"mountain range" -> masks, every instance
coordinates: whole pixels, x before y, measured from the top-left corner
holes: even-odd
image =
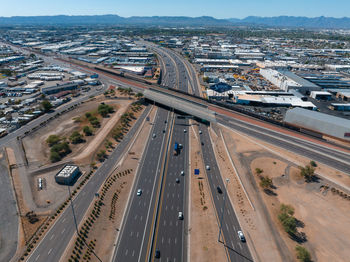
[[[0,26],[19,25],[94,25],[98,24],[115,25],[138,25],[161,26],[236,26],[241,25],[252,26],[256,25],[272,27],[306,28],[315,29],[323,28],[328,29],[350,29],[350,18],[346,17],[341,18],[325,17],[324,16],[311,18],[307,17],[284,16],[272,17],[263,17],[251,16],[241,19],[234,18],[224,19],[219,19],[208,16],[195,17],[177,16],[141,16],[123,17],[116,15],[91,15],[93,16],[75,15],[71,16],[65,15],[58,15],[54,16],[24,16],[0,17]]]

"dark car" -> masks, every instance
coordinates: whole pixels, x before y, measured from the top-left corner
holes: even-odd
[[[222,190],[218,185],[217,190],[217,192],[220,194],[222,194]]]
[[[155,258],[160,258],[160,250],[156,250],[155,253]]]

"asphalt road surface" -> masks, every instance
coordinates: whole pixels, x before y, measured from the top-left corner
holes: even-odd
[[[299,139],[282,133],[278,133],[274,131],[246,122],[241,121],[230,117],[222,116],[217,117],[218,123],[222,124],[246,135],[257,138],[271,144],[309,158],[317,162],[320,162],[334,168],[344,172],[350,175],[350,154],[342,151],[335,150],[330,147],[326,147],[322,145],[310,142],[306,140]]]
[[[230,261],[253,261],[248,248],[247,243],[241,242],[236,232],[240,230],[244,232],[241,228],[232,205],[228,198],[225,202],[225,209],[224,206],[224,200],[226,193],[225,185],[222,179],[216,160],[209,135],[208,127],[200,123],[200,129],[203,133],[199,135],[201,143],[203,143],[202,148],[202,154],[205,166],[209,166],[209,170],[206,170],[207,175],[212,197],[215,207],[219,226],[222,216],[222,229],[221,233],[222,237],[220,240],[222,241],[226,248],[227,255]],[[222,193],[218,193],[217,187],[221,187]],[[219,228],[218,230],[218,237],[219,235]]]
[[[159,216],[154,238],[154,246],[151,255],[151,261],[154,261],[155,250],[159,250],[161,255],[159,261],[165,261],[180,262],[187,261],[186,253],[187,255],[185,236],[185,225],[188,220],[186,194],[188,194],[188,186],[187,188],[189,174],[188,170],[189,162],[189,139],[188,134],[189,128],[187,119],[182,119],[176,118],[175,121],[168,160],[166,167],[166,172],[163,185],[163,192],[161,198]],[[174,155],[173,150],[175,142],[182,145],[182,146],[177,155]],[[179,212],[183,213],[184,219],[179,219]],[[180,179],[177,184],[176,179]],[[183,170],[184,174],[180,175]]]
[[[0,151],[2,155],[0,163],[0,204],[1,208],[0,217],[0,261],[8,261],[12,258],[16,251],[18,234],[18,218],[16,201],[14,193],[12,188],[11,179],[9,174],[6,159],[5,161],[4,150]]]
[[[147,256],[147,249],[152,221],[156,204],[162,167],[162,162],[168,140],[169,124],[170,112],[159,107],[149,139],[138,170],[136,181],[131,194],[132,194],[124,220],[113,259],[113,261],[144,261]],[[137,193],[138,188],[142,190],[142,194],[138,197]]]
[[[76,196],[73,201],[74,213],[76,218],[77,224],[82,220],[90,204],[95,198],[95,194],[100,187],[118,162],[123,156],[133,138],[140,127],[146,116],[149,112],[151,107],[148,106],[121,142],[109,157],[87,182],[87,183]],[[72,207],[68,206],[42,240],[31,254],[27,261],[34,262],[52,262],[59,261],[68,244],[75,232],[75,223],[74,223]]]

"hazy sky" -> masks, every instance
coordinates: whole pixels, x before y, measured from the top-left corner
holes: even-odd
[[[241,18],[252,15],[259,16],[275,16],[284,15],[313,17],[318,16],[328,16],[339,17],[350,16],[350,0],[238,0],[144,0],[42,0],[1,0],[0,16],[21,16],[44,15],[55,15],[59,14],[76,15],[111,14],[117,14],[121,16],[150,16],[157,15],[161,16],[165,15],[170,16],[199,16],[206,15],[221,18]]]

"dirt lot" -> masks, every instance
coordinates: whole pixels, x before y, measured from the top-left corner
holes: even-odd
[[[102,261],[109,261],[111,257],[118,234],[122,221],[124,213],[137,169],[140,160],[152,126],[145,122],[135,142],[124,161],[121,164],[113,173],[110,178],[118,174],[118,176],[114,181],[110,179],[106,184],[111,184],[105,194],[103,201],[104,205],[102,206],[100,215],[91,228],[86,241],[87,242],[93,241],[95,244],[94,251]],[[60,261],[67,261],[73,253],[76,237],[74,237],[71,242]],[[86,216],[89,216],[94,207],[94,203],[92,203]],[[88,252],[86,246],[81,252],[81,256],[85,255]],[[155,109],[153,109],[150,114],[150,118],[153,119],[155,115]],[[90,261],[98,261],[92,254]],[[125,175],[119,175],[124,173],[125,170],[132,170],[130,173],[126,172]],[[102,196],[101,190],[99,195]],[[84,224],[81,223],[80,228]]]
[[[294,248],[298,243],[292,240],[284,231],[277,218],[279,207],[281,203],[292,205],[295,209],[295,217],[304,223],[304,227],[298,227],[298,231],[306,233],[307,241],[303,245],[309,250],[314,261],[348,261],[350,240],[350,221],[348,217],[350,201],[334,194],[329,190],[324,191],[320,186],[325,185],[334,185],[329,181],[321,178],[318,182],[305,183],[299,175],[298,165],[306,165],[310,160],[286,151],[269,145],[260,141],[255,141],[242,135],[224,128],[222,130],[227,146],[249,196],[256,210],[252,214],[252,220],[256,223],[261,219],[266,220],[265,223],[256,224],[256,230],[248,229],[256,250],[259,255],[260,261],[287,261],[296,259]],[[315,172],[329,178],[344,185],[348,185],[349,179],[347,175],[319,164]],[[276,195],[268,195],[259,186],[260,180],[255,171],[256,167],[263,170],[262,175],[267,175],[273,179],[273,183],[276,188],[272,190]],[[265,252],[267,247],[276,254],[266,260],[266,253],[272,254],[272,252]],[[272,246],[268,247],[265,242],[270,242]],[[267,237],[270,241],[260,241]]]
[[[120,116],[124,113],[126,109],[134,100],[116,99],[110,100],[106,100],[103,95],[83,104],[74,110],[62,115],[58,118],[36,132],[27,136],[23,140],[24,146],[26,151],[26,155],[29,163],[29,167],[33,169],[42,167],[51,163],[49,159],[50,150],[45,140],[51,135],[54,134],[64,137],[69,137],[73,131],[81,131],[82,127],[87,124],[87,121],[78,122],[74,120],[78,117],[84,118],[84,114],[87,112],[96,112],[98,105],[102,102],[111,105],[115,108],[116,113],[111,114],[110,118],[100,118],[101,122],[101,128],[96,129],[93,136],[83,137],[87,142],[72,146],[71,144],[72,153],[68,154],[70,159],[81,153],[88,143],[89,144],[96,145],[107,132],[107,134],[118,120]]]
[[[226,261],[225,247],[217,241],[218,228],[218,222],[211,198],[207,178],[205,175],[205,167],[202,158],[200,144],[198,139],[195,134],[198,134],[198,128],[193,126],[190,130],[190,146],[191,150],[190,155],[191,156],[190,163],[190,170],[199,169],[201,174],[197,176],[191,174],[190,179],[191,188],[190,189],[191,194],[190,197],[190,226],[189,224],[190,232],[189,236],[190,238],[190,261]]]

